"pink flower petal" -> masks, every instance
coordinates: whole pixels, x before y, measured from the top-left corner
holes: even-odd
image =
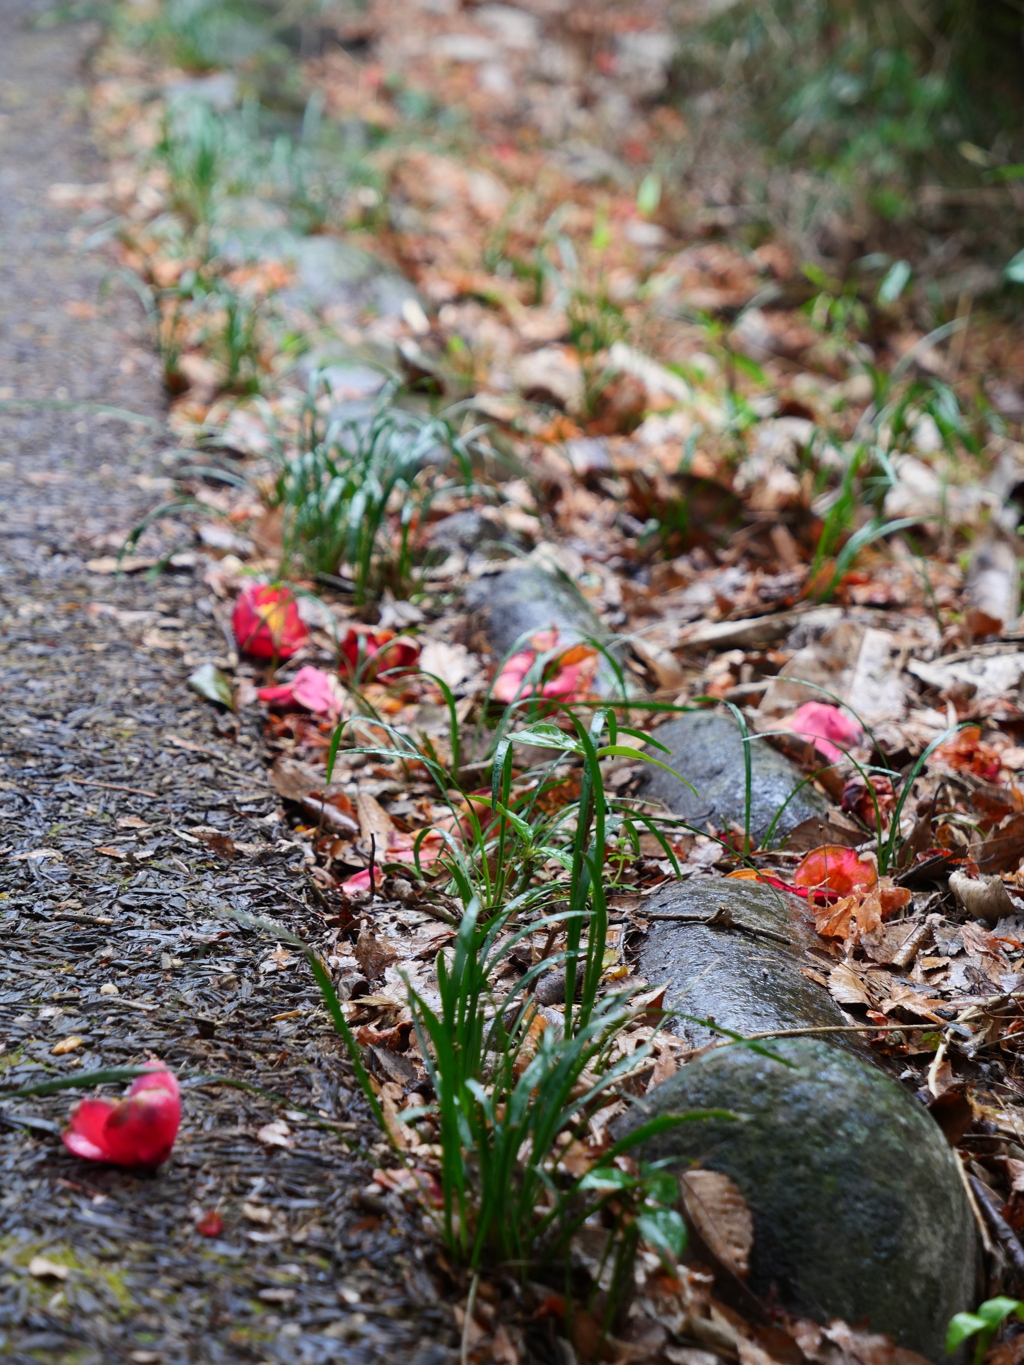
[[[797,734],[812,741],[816,749],[833,763],[845,758],[845,751],[858,744],[863,738],[863,731],[855,721],[838,707],[820,702],[807,702],[797,709],[784,723]]]
[[[321,669],[311,666],[304,666],[297,673],[291,684],[295,702],[316,714],[338,714],[341,708],[341,699],[336,689],[335,679]]]

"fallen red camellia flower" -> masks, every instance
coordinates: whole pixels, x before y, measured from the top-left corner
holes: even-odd
[[[817,891],[828,891],[841,896],[847,896],[858,890],[865,890],[874,886],[878,879],[877,868],[873,861],[861,861],[855,849],[837,845],[825,845],[808,852],[798,865],[793,874],[793,884]]]
[[[222,1215],[215,1210],[209,1210],[202,1214],[196,1223],[196,1232],[205,1237],[219,1237],[224,1229],[224,1221]]]
[[[270,686],[259,689],[257,694],[260,700],[275,708],[285,709],[298,706],[317,714],[335,717],[341,714],[344,706],[344,696],[337,678],[314,666],[307,665],[301,668],[290,682]]]
[[[597,650],[581,644],[567,646],[565,652],[549,661],[544,670],[546,677],[528,684],[526,678],[539,656],[549,653],[558,646],[558,629],[552,628],[530,636],[529,648],[516,652],[507,659],[494,681],[491,692],[493,699],[505,705],[529,697],[580,700],[590,695],[597,664]]]
[[[299,615],[297,602],[290,588],[250,584],[242,591],[235,604],[232,621],[236,641],[240,650],[256,658],[285,660],[293,656],[305,643],[308,637],[308,629]]]
[[[818,702],[806,702],[782,723],[801,737],[812,741],[816,749],[833,763],[845,758],[845,751],[858,744],[864,738],[864,732],[856,722],[836,706]]]
[[[420,650],[416,642],[406,637],[396,636],[391,630],[371,631],[358,631],[351,627],[339,645],[339,667],[342,672],[354,675],[361,670],[367,679],[383,672],[394,675],[414,671],[419,658]]]
[[[154,1068],[134,1080],[126,1096],[120,1101],[104,1098],[85,1098],[71,1111],[69,1127],[61,1134],[65,1145],[75,1154],[86,1159],[109,1162],[120,1165],[154,1167],[167,1160],[173,1147],[181,1119],[180,1093],[176,1076],[166,1069]]]

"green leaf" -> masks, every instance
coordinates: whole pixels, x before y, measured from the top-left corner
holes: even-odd
[[[632,1188],[636,1183],[636,1177],[616,1167],[603,1165],[595,1167],[581,1178],[578,1185],[579,1190],[596,1190],[603,1191],[624,1190]]]
[[[650,217],[658,208],[660,204],[662,191],[661,177],[652,170],[643,179],[639,187],[636,200],[636,207],[639,214],[644,217]]]
[[[947,1332],[945,1347],[947,1353],[951,1354],[955,1352],[961,1344],[976,1333],[985,1329],[989,1326],[984,1319],[972,1313],[962,1312],[957,1314],[951,1319]]]
[[[757,383],[763,384],[767,382],[764,370],[756,361],[744,354],[732,351],[731,360],[736,369]]]
[[[877,296],[877,300],[881,305],[889,306],[895,303],[902,295],[912,275],[912,267],[908,261],[902,259],[893,263],[887,272],[880,285]]]
[[[1004,275],[1008,281],[1018,284],[1024,284],[1024,250],[1019,252],[1009,261],[1004,270]]]
[[[995,1327],[1002,1323],[1005,1318],[1016,1312],[1020,1315],[1024,1313],[1024,1303],[1018,1300],[1003,1296],[999,1296],[982,1303],[977,1310],[977,1316],[982,1319],[990,1326]]]
[[[526,744],[580,754],[584,753],[582,747],[578,741],[561,730],[554,724],[540,722],[532,726],[516,732],[510,736],[512,742]]]
[[[675,1259],[679,1258],[685,1249],[687,1238],[685,1224],[680,1214],[673,1209],[648,1209],[637,1218],[637,1228],[640,1234],[654,1249],[665,1252]]]
[[[530,825],[520,816],[512,812],[503,803],[497,802],[497,811],[507,819],[524,843],[532,845],[534,832]]]
[[[201,665],[189,676],[188,683],[197,693],[205,698],[232,710],[235,708],[233,689],[229,680],[213,663],[208,662]]]
[[[534,850],[538,857],[556,861],[567,871],[571,871],[573,864],[573,859],[570,853],[563,849],[557,849],[546,844]]]

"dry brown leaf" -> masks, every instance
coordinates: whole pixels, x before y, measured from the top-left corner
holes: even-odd
[[[295,1140],[287,1123],[283,1120],[275,1120],[259,1128],[256,1134],[257,1140],[265,1146],[276,1146],[291,1150],[295,1145]]]
[[[321,789],[324,784],[324,776],[323,772],[290,758],[282,756],[276,759],[271,770],[271,782],[278,795],[289,800],[300,801],[312,791]]]
[[[377,938],[364,918],[354,951],[354,955],[369,981],[380,979],[387,967],[397,961],[399,954],[390,942],[383,938]]]
[[[683,1174],[680,1179],[684,1209],[688,1219],[714,1256],[741,1279],[748,1273],[750,1252],[753,1244],[754,1230],[751,1212],[740,1190],[728,1176],[711,1170],[693,1170]]]
[[[493,1335],[490,1350],[495,1365],[519,1365],[519,1354],[504,1325],[499,1324]]]
[[[980,876],[974,879],[966,873],[958,871],[950,875],[949,884],[957,900],[972,917],[982,919],[994,926],[1001,918],[1013,915],[1015,908],[1002,881],[997,875]]]
[[[51,1048],[51,1055],[60,1056],[65,1055],[80,1048],[84,1043],[84,1039],[76,1034],[65,1038],[60,1041]]]
[[[828,989],[833,998],[841,1005],[863,1005],[871,1008],[873,1003],[864,983],[854,967],[847,964],[838,964],[830,971],[828,979]]]
[[[373,838],[380,853],[388,846],[395,827],[391,818],[376,799],[367,793],[360,792],[355,799],[361,837],[368,841]]]

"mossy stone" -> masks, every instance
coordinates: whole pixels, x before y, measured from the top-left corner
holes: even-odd
[[[703,830],[712,824],[720,831],[734,823],[745,826],[746,791],[744,743],[738,724],[731,716],[712,711],[687,712],[653,731],[653,737],[671,751],[667,755],[651,747],[650,754],[681,774],[695,791],[679,778],[652,765],[642,776],[642,795],[648,800],[659,800],[668,810]],[[751,770],[750,835],[761,843],[778,815],[769,844],[774,845],[806,818],[825,815],[829,804],[809,783],[800,787],[805,775],[785,757],[772,748],[766,739],[752,735],[750,742]]]
[[[687,916],[687,920],[652,921],[640,954],[639,969],[651,983],[667,983],[666,1007],[744,1034],[816,1026],[845,1026],[851,1022],[823,988],[800,969],[812,965],[805,952],[817,939],[799,917],[800,904],[794,896],[761,883],[719,877],[700,878],[668,884],[645,901],[644,913]],[[722,1035],[677,1014],[667,1025],[696,1047],[704,1046]],[[859,1044],[843,1039],[843,1045],[855,1047]]]
[[[522,647],[530,636],[553,627],[558,630],[560,643],[591,642],[608,647],[610,635],[576,586],[567,576],[549,573],[532,564],[479,579],[467,591],[467,605],[484,616],[485,630],[493,653],[500,659],[517,647]],[[597,671],[597,691],[603,695],[620,694],[620,686],[610,662],[603,658]]]
[[[671,1129],[646,1143],[642,1155],[648,1159],[670,1158],[674,1168],[684,1169],[697,1162],[732,1178],[752,1210],[755,1232],[748,1283],[755,1293],[823,1323],[834,1316],[891,1335],[897,1343],[937,1362],[945,1361],[943,1338],[952,1314],[974,1307],[977,1254],[975,1226],[951,1150],[928,1112],[893,1080],[867,1062],[820,1040],[781,1040],[769,1046],[789,1066],[739,1045],[716,1050],[689,1064],[645,1098],[643,1115],[723,1108],[743,1117],[736,1121],[706,1120]]]

